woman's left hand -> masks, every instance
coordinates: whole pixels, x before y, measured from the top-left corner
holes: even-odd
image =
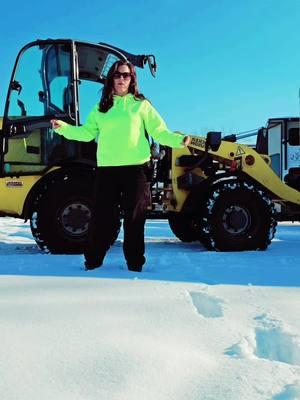
[[[190,144],[191,138],[190,136],[184,136],[183,140],[182,141],[182,145],[187,146]]]

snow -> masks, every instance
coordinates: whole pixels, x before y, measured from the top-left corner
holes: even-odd
[[[208,252],[197,243],[188,244],[179,242],[171,233],[165,221],[148,221],[146,227],[146,249],[147,263],[142,274],[127,271],[122,252],[122,233],[110,251],[101,269],[87,272],[82,269],[82,256],[44,254],[39,251],[31,235],[29,225],[13,218],[0,218],[0,263],[1,267],[0,288],[0,387],[1,399],[8,400],[149,400],[222,400],[300,400],[300,224],[280,224],[275,238],[267,251],[232,253]]]

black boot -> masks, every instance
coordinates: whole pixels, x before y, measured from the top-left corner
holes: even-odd
[[[100,268],[102,266],[103,260],[89,260],[91,259],[84,261],[85,270],[93,270],[97,268]]]
[[[128,270],[131,271],[138,272],[142,272],[142,267],[144,266],[140,265],[128,265]]]
[[[90,270],[102,267],[102,262],[101,264],[97,263],[96,264],[88,263],[86,260],[84,263],[84,268],[86,271],[90,271]]]

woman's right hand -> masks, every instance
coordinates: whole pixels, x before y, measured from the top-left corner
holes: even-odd
[[[59,120],[53,119],[51,120],[50,121],[52,125],[52,129],[55,129],[53,130],[60,128],[62,126]]]

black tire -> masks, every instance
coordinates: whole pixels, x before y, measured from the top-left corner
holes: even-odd
[[[92,201],[93,183],[92,179],[81,178],[76,179],[68,177],[68,179],[57,179],[45,185],[42,190],[36,197],[34,203],[34,207],[30,223],[32,232],[38,245],[43,250],[55,254],[82,254],[87,244],[87,240],[89,221],[91,217]],[[112,244],[117,238],[120,228],[120,223],[119,228],[112,239]]]
[[[250,183],[246,182],[235,181],[221,183],[209,194],[204,213],[201,219],[202,231],[205,236],[204,244],[209,248],[221,251],[265,250],[268,246],[273,238],[276,230],[275,209],[271,200],[264,191]]]
[[[169,212],[168,217],[169,225],[172,231],[177,238],[184,242],[192,242],[198,240],[198,231],[193,218],[189,215],[184,213],[174,212]]]

